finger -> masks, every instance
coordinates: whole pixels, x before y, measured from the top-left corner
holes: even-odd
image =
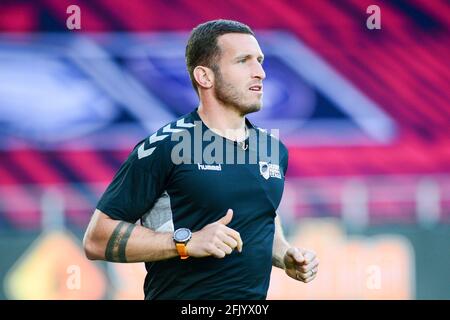
[[[296,275],[296,279],[300,281],[304,281],[303,282],[307,279],[309,275],[301,272],[298,272],[297,270]]]
[[[297,269],[305,273],[310,271],[317,267],[319,263],[318,259],[314,259],[311,263],[305,264],[303,265],[298,267]]]
[[[215,243],[215,245],[218,249],[222,251],[226,254],[231,254],[232,252],[232,247],[231,249],[228,245],[221,241],[219,241]]]
[[[312,280],[317,276],[318,269],[317,267],[313,269],[307,273],[306,272],[307,276],[304,282],[308,282]]]
[[[309,282],[315,279],[317,274],[312,275],[314,276],[309,277],[303,281],[306,283],[310,283]]]
[[[208,251],[211,255],[217,258],[224,258],[226,255],[226,253],[218,248],[214,245],[211,245]]]
[[[225,234],[233,238],[237,243],[237,248],[239,252],[242,252],[243,242],[239,233],[239,232],[236,231],[228,227],[226,227],[225,232]]]
[[[306,283],[312,280],[316,277],[317,272],[317,268],[316,270],[310,271],[306,273],[297,273],[297,280],[301,281]]]
[[[230,236],[226,235],[227,234],[223,234],[219,236],[222,241],[232,249],[234,249],[236,248],[238,244],[236,240]]]
[[[309,270],[305,272],[300,270],[301,271],[296,271],[296,272],[301,278],[306,279],[312,276],[316,273],[318,268],[316,266],[316,268]]]
[[[303,253],[303,255],[305,259],[305,264],[308,264],[312,262],[316,257],[316,256],[315,252],[308,250],[304,250]]]
[[[303,255],[299,249],[297,248],[292,247],[287,250],[286,254],[292,257],[297,264],[303,264],[305,260]]]
[[[226,225],[231,222],[231,221],[233,217],[233,210],[229,208],[225,216],[218,220],[217,222],[221,224]]]

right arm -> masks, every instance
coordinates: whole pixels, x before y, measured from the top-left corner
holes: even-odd
[[[178,256],[172,232],[156,232],[148,228],[131,223],[140,219],[144,213],[148,211],[165,188],[165,184],[173,167],[169,145],[162,140],[150,143],[152,139],[147,139],[137,145],[127,159],[122,165],[100,200],[85,233],[83,244],[86,255],[90,260],[103,260],[115,262],[147,262],[163,260]],[[230,209],[226,216],[194,233],[186,248],[190,256],[199,257],[214,256],[218,258],[222,258],[236,247],[241,251],[242,241],[238,232],[226,226],[231,221],[233,213]],[[143,154],[141,149],[150,150],[147,154]]]
[[[179,256],[175,244],[172,238],[173,233],[169,232],[156,232],[145,227],[118,220],[114,220],[96,208],[84,236],[83,244],[86,255],[90,260],[104,260],[114,262],[148,262],[168,259]],[[193,233],[192,238],[187,245],[188,254],[193,257],[200,257],[213,256],[217,258],[223,258],[226,254],[230,254],[235,247],[240,253],[242,250],[242,241],[238,232],[226,226],[231,220],[233,215],[232,210],[229,210],[226,216],[217,221],[206,226],[202,229]]]
[[[178,255],[175,245],[172,239],[172,233],[164,232],[156,232],[142,226],[118,220],[114,220],[96,208],[84,236],[83,243],[86,256],[91,260],[104,260],[114,262],[140,262],[155,261],[167,259],[174,257]]]

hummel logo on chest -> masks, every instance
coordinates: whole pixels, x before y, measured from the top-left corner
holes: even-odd
[[[198,164],[198,169],[200,170],[217,171],[221,171],[222,169],[220,164],[218,165],[208,165]]]

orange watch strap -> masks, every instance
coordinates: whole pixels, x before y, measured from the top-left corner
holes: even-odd
[[[185,244],[183,243],[176,243],[176,247],[181,259],[187,259],[189,256],[187,252],[187,249]]]

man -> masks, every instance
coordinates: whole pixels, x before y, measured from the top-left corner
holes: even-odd
[[[84,237],[84,248],[88,258],[119,262],[145,262],[147,271],[144,287],[145,299],[266,299],[272,265],[284,269],[288,276],[303,282],[309,282],[315,278],[319,262],[312,251],[292,247],[286,242],[276,210],[281,199],[288,159],[287,148],[274,137],[255,127],[244,116],[261,109],[264,77],[263,55],[253,32],[248,26],[235,21],[215,20],[197,26],[192,32],[186,48],[186,63],[192,83],[200,99],[200,105],[196,110],[165,126],[137,145],[116,175],[99,202]],[[196,151],[206,153],[208,146],[204,140],[193,139],[196,130],[206,131],[226,149],[227,161],[212,164],[197,157]],[[182,136],[194,146],[179,153],[179,141]],[[256,132],[258,144],[250,144],[250,135]],[[274,157],[266,157],[259,152],[264,148]],[[237,159],[252,159],[257,159],[239,164]],[[258,148],[266,140],[267,145]],[[141,225],[134,224],[140,219]]]

